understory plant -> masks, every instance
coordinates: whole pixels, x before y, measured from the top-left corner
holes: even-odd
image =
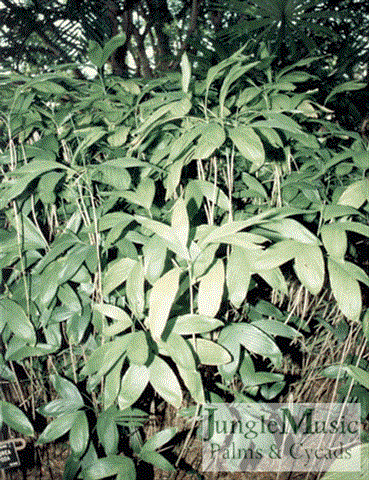
[[[280,341],[298,341],[311,328],[295,316],[273,306],[268,300],[270,290],[288,295],[290,283],[297,281],[313,296],[329,288],[346,322],[363,322],[363,335],[368,338],[368,317],[361,289],[369,287],[369,279],[359,255],[360,244],[368,239],[369,155],[365,141],[357,133],[344,131],[328,117],[333,113],[314,101],[314,94],[300,87],[311,79],[305,67],[318,59],[311,58],[274,73],[268,53],[263,49],[258,57],[244,55],[242,50],[209,70],[205,78],[194,78],[186,55],[182,56],[181,73],[164,76],[146,83],[109,76],[88,81],[73,79],[66,69],[36,77],[17,75],[1,79],[1,156],[2,180],[0,190],[1,226],[0,262],[2,275],[0,322],[2,343],[1,374],[11,383],[24,374],[35,391],[24,399],[22,410],[4,399],[1,405],[3,423],[26,436],[34,433],[36,411],[50,421],[36,439],[40,445],[68,435],[71,453],[63,477],[96,480],[115,475],[117,479],[136,478],[136,468],[145,463],[166,470],[174,470],[174,464],[158,451],[177,435],[173,426],[147,437],[144,427],[159,398],[176,409],[194,403],[196,416],[205,402],[223,397],[242,401],[273,400],[289,387],[281,368],[284,356]],[[345,376],[369,390],[367,365],[358,358],[344,367]],[[329,96],[338,95],[344,90],[338,86]],[[96,50],[90,54],[99,68]],[[356,88],[356,84],[347,84],[344,89]]]

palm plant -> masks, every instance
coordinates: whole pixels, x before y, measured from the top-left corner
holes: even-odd
[[[129,51],[136,65],[136,74],[151,77],[153,68],[168,70],[173,65],[177,66],[178,62],[172,62],[176,54],[179,58],[189,45],[189,38],[193,36],[200,20],[200,3],[196,0],[182,0],[177,3],[167,0],[45,0],[4,0],[0,5],[0,62],[3,67],[24,70],[24,66],[34,65],[38,67],[66,63],[77,62],[82,63],[86,62],[88,41],[92,40],[102,45],[113,36],[123,32],[127,40],[114,54],[111,60],[113,72],[124,76],[128,74],[127,54]]]
[[[229,43],[233,43],[237,49],[246,40],[253,38],[256,45],[265,42],[271,51],[283,63],[294,61],[309,54],[323,53],[322,46],[336,42],[343,31],[337,31],[345,18],[348,22],[348,17],[351,17],[349,8],[341,2],[323,2],[319,0],[230,0],[226,3],[218,1],[210,3],[209,8],[218,11],[229,11],[229,17],[224,23],[224,28],[219,34],[220,39]]]
[[[60,0],[55,0],[51,2],[44,0],[15,2],[11,0],[4,0],[0,9],[0,53],[3,65],[17,68],[24,62],[33,65],[40,65],[71,62],[78,60],[82,61],[88,40],[92,39],[101,43],[111,37],[113,30],[113,19],[111,13],[112,7],[118,5],[119,1],[89,0],[68,0],[64,2]]]

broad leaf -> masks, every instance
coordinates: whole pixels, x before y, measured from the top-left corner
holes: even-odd
[[[37,441],[37,444],[49,443],[57,439],[69,431],[72,427],[80,413],[75,411],[76,412],[67,413],[59,416],[49,424],[41,434]]]
[[[31,423],[25,414],[17,407],[6,401],[0,401],[0,410],[2,422],[4,422],[7,426],[23,435],[32,436],[34,435],[34,431],[33,427]]]
[[[198,304],[198,311],[200,315],[204,315],[210,317],[214,317],[218,311],[220,307],[223,295],[225,275],[224,269],[224,265],[221,259],[218,259],[208,272],[200,279],[197,302]]]
[[[333,294],[342,313],[349,319],[354,320],[358,320],[362,307],[362,300],[360,288],[358,281],[348,274],[341,264],[330,258],[328,258],[328,265],[329,279]]]
[[[221,326],[223,326],[223,322],[215,318],[208,317],[203,315],[187,314],[188,315],[178,316],[175,321],[172,331],[174,333],[182,335],[190,335],[200,333],[204,333],[212,331]]]
[[[159,357],[156,356],[149,367],[150,382],[156,391],[163,399],[176,408],[180,408],[182,401],[182,391],[178,379],[173,371],[166,362]]]
[[[149,309],[148,324],[152,335],[154,339],[159,339],[163,332],[179,287],[180,270],[178,268],[174,268],[165,274],[155,282],[150,293],[149,304]]]
[[[239,247],[233,247],[227,263],[227,275],[226,279],[229,301],[237,308],[239,308],[246,297],[248,291],[251,278],[251,272],[248,257],[244,255],[244,250]]]
[[[83,454],[87,447],[90,438],[88,422],[85,412],[79,411],[76,416],[75,420],[70,430],[69,435],[69,440],[70,446],[74,455],[79,456]]]
[[[232,357],[228,351],[222,346],[212,341],[201,338],[194,339],[189,339],[195,351],[199,358],[200,363],[207,365],[223,365],[232,361]]]
[[[148,383],[149,379],[149,371],[146,366],[142,365],[131,365],[123,376],[121,384],[121,388],[118,396],[118,400],[119,408],[123,410],[129,407],[138,400],[141,395],[145,389]]]
[[[297,276],[302,284],[308,291],[314,295],[317,295],[323,287],[325,270],[323,255],[320,247],[313,245],[301,245],[301,248],[296,253],[294,267]]]
[[[36,335],[34,327],[28,318],[26,314],[20,305],[13,301],[7,298],[0,299],[0,324],[3,325],[7,324],[11,331],[17,336],[21,338],[26,342],[33,346],[36,344]]]
[[[177,432],[177,429],[173,427],[162,430],[151,436],[145,443],[142,447],[140,453],[153,451],[161,447],[173,439]]]
[[[228,130],[229,135],[231,139],[241,154],[248,160],[252,163],[252,167],[251,172],[252,172],[260,168],[263,164],[265,160],[265,152],[263,144],[253,128],[247,126],[239,125],[239,126]]]

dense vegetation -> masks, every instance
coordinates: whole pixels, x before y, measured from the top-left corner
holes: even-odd
[[[295,388],[287,359],[292,342],[297,350],[307,338],[315,337],[321,324],[342,342],[353,342],[353,352],[347,349],[339,364],[326,362],[319,373],[342,382],[337,398],[361,401],[363,422],[368,416],[369,365],[365,357],[369,329],[367,248],[368,244],[369,157],[367,139],[358,131],[362,119],[343,109],[365,85],[354,80],[360,62],[365,62],[365,49],[352,67],[343,64],[343,45],[359,48],[345,33],[353,17],[340,21],[342,6],[353,7],[365,19],[366,7],[360,2],[327,2],[329,11],[313,2],[293,2],[292,16],[281,32],[278,11],[270,10],[268,37],[256,19],[274,2],[231,2],[201,17],[185,1],[171,20],[199,20],[199,30],[186,26],[183,44],[172,43],[165,74],[157,37],[151,74],[141,79],[137,36],[122,33],[110,39],[102,16],[101,36],[91,29],[96,17],[85,15],[85,37],[80,39],[80,58],[65,46],[65,52],[81,62],[52,67],[48,51],[32,31],[18,60],[13,50],[18,35],[9,36],[9,63],[2,65],[13,72],[0,77],[0,162],[3,176],[0,186],[0,260],[2,283],[0,294],[1,374],[10,384],[1,401],[1,419],[13,430],[33,437],[42,445],[68,435],[71,452],[65,471],[65,479],[134,478],[144,464],[171,471],[181,460],[157,452],[178,434],[173,426],[148,437],[145,426],[161,400],[195,420],[204,401],[266,401],[282,399]],[[338,308],[334,322],[313,312],[308,321],[288,306],[292,295]],[[136,52],[136,76],[111,74],[105,64],[122,47]],[[3,2],[4,19],[31,11],[52,23],[63,19],[50,13],[57,2],[35,2],[15,12],[13,2]],[[332,66],[332,57],[305,56],[332,52],[327,33],[334,28],[342,43]],[[78,74],[84,63],[89,39],[89,66],[94,65],[96,76],[89,80]],[[310,23],[303,30],[286,35],[302,9]],[[33,75],[33,64],[44,58],[49,62],[46,72]],[[144,35],[165,30],[156,17]],[[132,2],[143,15],[153,2]],[[247,28],[258,43],[248,42],[240,49]],[[311,43],[319,24],[324,41]],[[65,17],[75,4],[66,1],[63,12]],[[339,125],[338,118],[352,125],[353,132]],[[208,44],[195,43],[205,31]],[[333,86],[321,80],[327,73]],[[90,2],[92,8],[107,2]]]

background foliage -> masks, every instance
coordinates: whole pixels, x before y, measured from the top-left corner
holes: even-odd
[[[37,435],[39,445],[68,436],[71,450],[64,478],[134,478],[145,465],[172,471],[180,462],[161,452],[177,435],[173,426],[148,437],[146,424],[161,400],[171,406],[196,420],[204,401],[251,401],[279,399],[294,388],[285,358],[294,344],[297,350],[324,325],[342,342],[354,342],[354,355],[345,351],[340,364],[323,364],[322,374],[343,383],[339,396],[362,402],[363,421],[367,416],[368,364],[364,357],[368,332],[367,291],[369,280],[365,259],[368,243],[369,156],[366,137],[358,132],[364,110],[354,98],[365,98],[365,70],[367,51],[363,48],[368,8],[361,2],[208,2],[77,2],[1,2],[3,67],[13,71],[1,76],[1,111],[0,258],[2,285],[0,294],[1,374],[15,389],[20,408],[4,392],[0,410],[4,424],[24,435]],[[319,304],[329,291],[338,310],[336,323],[314,313],[307,322],[288,306],[288,296],[297,289]],[[20,382],[24,377],[33,393],[25,396]],[[85,80],[83,70],[88,64],[96,74]],[[134,73],[128,70],[127,52],[132,53]],[[351,26],[361,18],[355,35]],[[353,327],[359,331],[352,341]]]

